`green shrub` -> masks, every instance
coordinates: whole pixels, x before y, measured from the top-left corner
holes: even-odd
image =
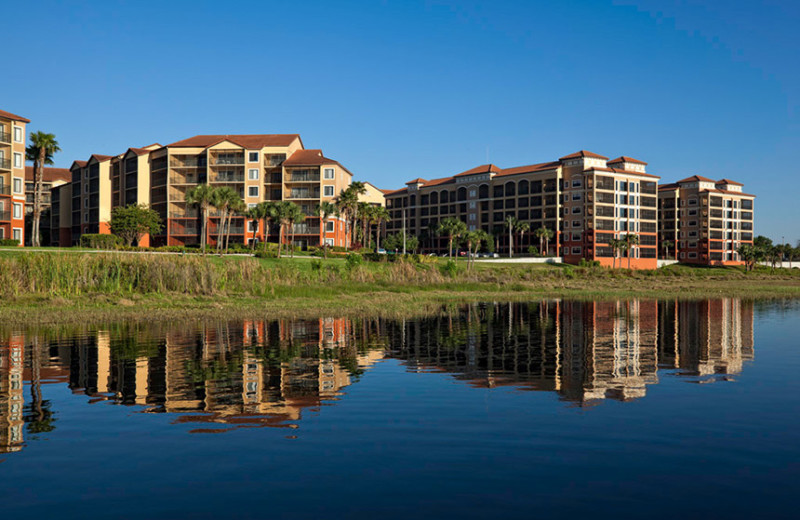
[[[440,267],[441,273],[446,276],[453,278],[457,276],[459,270],[458,265],[455,260],[450,259]]]
[[[257,258],[263,259],[268,258],[277,258],[277,251],[269,250],[265,251],[263,250],[259,250],[255,252],[254,256]]]
[[[539,251],[537,247],[531,245],[530,247],[529,245],[527,252],[531,255],[535,256],[539,256]]]
[[[363,262],[363,258],[361,254],[357,253],[351,253],[346,256],[346,266],[348,270],[353,270],[360,266]]]
[[[20,241],[15,239],[0,239],[0,246],[19,246]]]
[[[94,249],[117,249],[122,243],[121,239],[115,235],[107,234],[83,234],[80,239],[80,246],[82,247]],[[132,250],[140,250],[139,248],[135,248]]]
[[[312,259],[310,263],[311,270],[316,272],[320,272],[322,269],[323,264],[321,260],[316,259]]]
[[[577,277],[577,273],[575,271],[572,267],[565,267],[563,272],[564,272],[565,277],[569,279],[573,279]]]

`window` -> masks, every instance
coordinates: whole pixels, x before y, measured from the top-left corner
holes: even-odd
[[[334,232],[335,230],[335,222],[331,221],[327,221],[325,225],[325,231],[328,232]]]
[[[582,254],[582,248],[580,247],[573,247],[572,250],[572,254],[574,255],[578,255]]]
[[[252,220],[248,220],[248,232],[255,232],[256,230],[256,223]]]
[[[259,180],[259,170],[257,169],[249,169],[248,172],[248,179],[251,180]]]
[[[16,219],[22,218],[22,205],[14,202],[13,207],[13,218]]]
[[[325,241],[325,245],[330,247],[334,246],[334,239],[332,238],[326,238]]]
[[[575,242],[579,242],[582,240],[582,236],[581,233],[572,233],[572,240]]]
[[[259,195],[259,187],[257,186],[249,186],[248,189],[248,197],[258,197]]]
[[[572,209],[572,213],[575,214],[580,214],[581,212],[581,207],[573,207]]]
[[[579,220],[573,220],[572,223],[572,228],[581,227],[581,221]]]
[[[582,183],[580,179],[577,179],[572,181],[572,187],[581,187]]]
[[[14,178],[13,181],[14,192],[17,193],[22,193],[23,191],[23,184],[22,179],[16,178]]]
[[[248,203],[247,205],[248,209],[252,209],[256,207],[257,207],[258,204],[256,203]]]
[[[84,200],[84,208],[88,208],[89,206],[89,200],[90,199],[86,198]]]
[[[258,162],[259,160],[259,152],[249,152],[248,155],[249,162]]]
[[[327,180],[331,180],[335,178],[335,173],[333,168],[325,168],[324,171],[324,179]]]
[[[19,241],[21,244],[22,240],[22,230],[18,228],[14,228],[16,229],[13,229],[13,239]]]
[[[24,141],[22,128],[20,127],[15,126],[14,129],[14,141],[20,143]]]
[[[14,168],[22,168],[23,164],[23,157],[21,153],[14,153],[13,158],[14,164]]]
[[[574,193],[572,196],[572,200],[574,201],[578,201],[582,199],[582,194],[580,193]]]
[[[469,220],[471,221],[475,221],[476,219],[476,214],[472,213],[470,214],[469,215]]]
[[[4,239],[5,237],[5,230],[4,228],[0,228],[0,239]]]
[[[471,201],[470,203],[469,201],[469,208],[471,209],[475,209],[476,207],[476,203],[475,201]]]
[[[472,188],[469,192],[469,196],[470,198],[474,198],[477,197],[477,190],[473,189]]]
[[[334,195],[334,186],[333,186],[327,185],[329,186],[324,186],[324,196],[327,197],[333,197]]]
[[[89,215],[90,214],[86,213],[84,215],[84,223],[88,223],[89,221]]]

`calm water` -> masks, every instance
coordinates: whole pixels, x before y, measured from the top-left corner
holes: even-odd
[[[690,517],[793,517],[800,486],[799,303],[763,304],[725,299],[696,302],[539,302],[524,304],[483,304],[445,310],[435,317],[403,321],[334,319],[93,326],[57,330],[0,332],[0,501],[5,517],[139,518],[312,517],[582,517],[653,518]]]

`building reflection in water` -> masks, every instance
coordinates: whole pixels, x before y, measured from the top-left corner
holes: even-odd
[[[408,320],[360,319],[283,320],[186,324],[126,325],[90,330],[3,334],[0,338],[0,452],[18,451],[26,438],[58,427],[49,401],[43,398],[42,385],[66,383],[73,393],[86,395],[90,403],[105,401],[127,405],[140,405],[142,411],[175,413],[177,422],[195,424],[191,432],[220,432],[239,427],[297,427],[304,413],[320,411],[321,406],[335,402],[342,391],[375,363],[387,357],[400,360],[411,371],[441,371],[477,387],[509,386],[521,389],[557,392],[563,400],[583,406],[609,399],[626,400],[644,397],[647,385],[657,383],[659,368],[702,382],[739,373],[745,361],[753,358],[753,303],[730,299],[687,302],[624,301],[612,302],[545,301],[534,303],[475,304],[447,310],[435,316]]]

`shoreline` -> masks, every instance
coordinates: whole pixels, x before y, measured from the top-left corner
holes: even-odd
[[[181,294],[106,294],[102,293],[84,294],[70,298],[42,295],[27,295],[5,301],[0,307],[0,321],[20,327],[61,325],[81,323],[140,322],[159,322],[181,320],[306,318],[333,317],[372,317],[401,318],[435,313],[445,306],[481,302],[508,302],[547,299],[588,300],[624,300],[629,299],[666,300],[691,300],[711,298],[741,298],[749,300],[780,300],[800,298],[800,279],[765,277],[705,280],[688,277],[675,277],[666,279],[594,279],[586,278],[548,281],[536,283],[449,283],[426,286],[388,286],[376,287],[372,284],[354,284],[348,288],[281,287],[271,298],[234,294],[207,296],[196,296]]]

